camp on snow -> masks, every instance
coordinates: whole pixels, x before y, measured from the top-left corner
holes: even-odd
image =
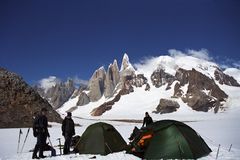
[[[81,154],[97,154],[106,155],[110,153],[117,152],[125,150],[129,153],[133,154],[141,158],[148,159],[196,159],[201,157],[206,156],[212,151],[205,142],[197,132],[187,125],[181,122],[173,120],[162,120],[153,123],[146,127],[141,129],[135,129],[130,138],[131,141],[128,147],[126,143],[120,134],[112,125],[105,123],[101,122],[90,125],[84,132],[74,148]]]
[[[137,133],[135,133],[135,137],[131,143],[132,147],[130,153],[145,159],[196,159],[201,157],[206,156],[212,151],[205,142],[197,132],[187,125],[181,122],[173,120],[162,120],[153,123],[147,127],[142,129]]]

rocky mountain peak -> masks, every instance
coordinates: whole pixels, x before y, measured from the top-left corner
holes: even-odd
[[[107,111],[110,111],[114,105],[118,106],[115,102],[120,101],[122,96],[127,96],[137,98],[138,94],[140,98],[143,96],[139,94],[144,94],[148,95],[148,92],[156,97],[163,95],[165,97],[160,97],[157,102],[155,97],[153,102],[160,105],[151,106],[155,113],[167,113],[177,111],[181,106],[190,107],[194,110],[207,112],[212,109],[217,113],[219,109],[223,110],[226,108],[225,103],[228,97],[228,96],[225,92],[224,87],[220,84],[224,84],[232,86],[240,86],[234,78],[223,73],[218,67],[218,65],[205,59],[205,60],[187,55],[175,56],[161,56],[150,59],[143,63],[135,65],[137,69],[136,71],[130,62],[128,55],[124,53],[120,71],[116,59],[108,67],[106,72],[103,66],[95,71],[90,80],[87,90],[82,90],[74,93],[78,95],[78,101],[75,106],[87,105],[90,102],[96,102],[103,96],[105,97],[105,101],[97,107],[89,112],[92,116],[97,116],[101,115]],[[136,100],[137,106],[142,106],[141,100],[139,98],[139,104]],[[76,107],[74,109],[81,110],[80,108]],[[124,104],[126,102],[120,102]],[[143,100],[145,105],[145,100]]]
[[[0,127],[27,127],[32,126],[32,118],[34,114],[34,113],[38,112],[44,107],[48,109],[50,111],[48,115],[49,115],[49,121],[61,122],[61,119],[57,112],[53,110],[52,106],[45,100],[41,98],[41,96],[32,88],[19,76],[16,74],[12,72],[10,72],[2,68],[0,68],[0,122]]]
[[[126,52],[123,57],[120,71],[121,72],[125,70],[131,70],[135,71],[134,67],[132,65],[129,60],[129,58]]]
[[[104,92],[104,82],[106,78],[106,72],[103,66],[101,67],[95,71],[91,78],[89,82],[89,87],[88,85],[89,92],[88,97],[89,95],[90,101],[92,101],[93,102],[99,100],[102,96]]]
[[[104,96],[108,98],[109,97],[113,96],[116,85],[119,83],[120,77],[119,71],[118,67],[117,62],[115,59],[112,65],[111,63],[109,66],[106,74],[106,78],[104,84],[105,89],[104,92]]]
[[[34,86],[34,89],[45,99],[52,105],[54,109],[56,109],[62,106],[72,95],[75,89],[74,83],[73,80],[69,79],[65,82],[60,81],[60,79],[59,79],[54,76],[50,76],[49,78],[44,78],[46,79],[41,80],[39,85]]]

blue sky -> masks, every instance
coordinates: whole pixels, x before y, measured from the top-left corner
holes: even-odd
[[[115,58],[120,63],[123,53],[127,52],[132,63],[136,63],[144,57],[151,56],[159,56],[166,53],[170,49],[175,49],[183,51],[189,49],[199,50],[203,48],[207,49],[210,56],[220,61],[228,60],[229,63],[236,63],[240,62],[240,0],[234,0],[153,0],[149,1],[135,0],[68,0],[64,1],[56,0],[31,0],[27,1],[11,0],[0,0],[0,66],[20,74],[27,82],[31,84],[43,78],[50,76],[55,76],[63,79],[76,76],[83,79],[89,79],[94,71],[104,64],[106,68]]]

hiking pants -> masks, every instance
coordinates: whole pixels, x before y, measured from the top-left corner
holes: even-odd
[[[34,149],[33,154],[33,156],[37,156],[37,152],[39,151],[39,157],[43,157],[44,145],[45,147],[47,136],[44,134],[38,134],[37,138],[37,142]]]
[[[65,138],[64,148],[63,153],[66,154],[70,153],[70,148],[72,136],[66,135]]]

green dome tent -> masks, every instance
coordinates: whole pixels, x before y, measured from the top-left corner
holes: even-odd
[[[110,153],[117,152],[124,150],[126,148],[127,144],[117,130],[111,125],[106,123],[100,122],[91,125],[87,128],[78,142],[76,147],[80,154],[97,154],[106,155]]]
[[[151,139],[148,139],[148,143],[144,150],[144,159],[195,159],[208,155],[211,151],[211,150],[205,142],[200,136],[197,132],[187,125],[181,122],[172,120],[161,120],[163,121],[159,121],[155,122],[149,126],[148,126],[146,131],[141,134],[142,137],[146,136],[146,133],[151,135]]]

